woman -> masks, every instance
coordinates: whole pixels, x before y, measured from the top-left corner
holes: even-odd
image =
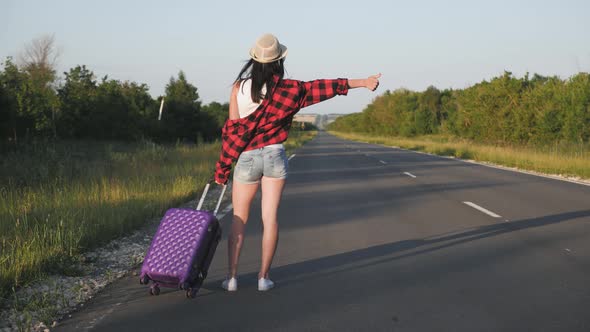
[[[269,271],[276,249],[278,237],[277,213],[287,175],[288,163],[282,142],[286,141],[294,115],[302,108],[339,95],[347,95],[348,89],[363,87],[373,91],[378,87],[380,74],[364,79],[349,79],[317,80],[309,82],[284,79],[284,59],[287,54],[287,49],[274,35],[266,34],[258,38],[254,47],[250,51],[250,59],[239,73],[231,92],[229,118],[222,131],[222,149],[220,158],[216,165],[215,180],[218,184],[225,184],[228,179],[232,163],[237,160],[232,191],[233,220],[228,240],[228,263],[229,269],[227,278],[221,286],[228,291],[237,291],[237,265],[244,238],[245,225],[248,219],[251,203],[260,185],[262,192],[262,217],[263,227],[262,250],[262,261],[258,277],[258,290],[265,291],[275,287],[269,276]]]

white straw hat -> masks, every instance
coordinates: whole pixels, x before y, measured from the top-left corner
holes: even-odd
[[[283,58],[287,55],[287,47],[279,43],[278,39],[274,35],[270,34],[265,34],[256,40],[256,44],[251,48],[249,53],[251,58],[256,61],[260,63],[268,63],[273,62],[279,60]]]

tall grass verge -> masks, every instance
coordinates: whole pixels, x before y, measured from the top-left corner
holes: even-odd
[[[159,215],[167,208],[187,199],[210,177],[219,151],[219,144],[208,144],[197,146],[159,146],[149,143],[136,144],[84,142],[62,142],[27,146],[18,151],[5,154],[0,162],[0,293],[6,294],[11,288],[20,286],[48,272],[77,273],[67,269],[80,253],[136,229],[152,216]]]
[[[475,143],[467,140],[444,136],[425,136],[413,138],[378,136],[354,133],[330,132],[335,135],[346,139],[398,147],[440,155],[493,163],[495,164],[543,173],[590,179],[590,144],[558,144],[542,147],[495,146]]]

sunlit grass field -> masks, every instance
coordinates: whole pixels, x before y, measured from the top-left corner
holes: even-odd
[[[60,142],[34,144],[20,149],[16,152],[2,154],[0,162],[0,297],[7,296],[12,290],[48,273],[77,274],[71,267],[83,252],[126,234],[144,225],[150,218],[162,215],[165,210],[193,198],[213,175],[214,166],[220,151],[220,143],[164,146],[151,143]],[[313,138],[316,132],[292,131],[285,145],[289,152]]]
[[[457,138],[442,136],[427,136],[412,138],[376,136],[352,133],[330,132],[333,134],[343,138],[352,140],[398,147],[440,155],[493,163],[495,164],[543,173],[590,179],[590,144],[557,144],[552,146],[538,147],[499,146],[480,144]]]

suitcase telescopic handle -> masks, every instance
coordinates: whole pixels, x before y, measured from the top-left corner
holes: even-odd
[[[197,207],[197,210],[201,210],[203,204],[206,196],[210,187],[209,181],[206,185]],[[223,187],[219,198],[214,211],[213,213],[216,217],[218,211],[224,195],[227,188],[227,185],[223,185]]]

